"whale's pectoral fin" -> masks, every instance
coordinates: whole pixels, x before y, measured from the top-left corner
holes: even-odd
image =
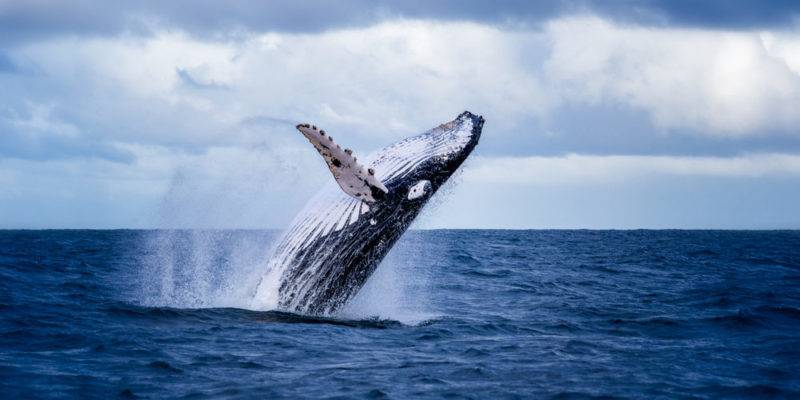
[[[338,184],[345,193],[355,198],[369,202],[374,202],[382,199],[388,190],[375,175],[375,171],[360,164],[349,149],[343,149],[333,141],[332,137],[326,134],[325,131],[309,124],[298,124],[297,128],[312,144],[323,157]]]

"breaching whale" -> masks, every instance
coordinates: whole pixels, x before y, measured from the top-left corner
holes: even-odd
[[[335,179],[322,189],[297,216],[280,239],[269,262],[267,276],[257,285],[256,298],[272,297],[280,309],[306,314],[329,315],[344,305],[361,287],[432,196],[460,166],[478,143],[484,121],[482,117],[465,111],[455,119],[416,136],[410,137],[371,154],[362,165],[349,149],[342,149],[327,132],[310,124],[301,124],[296,127],[312,144],[323,157]]]

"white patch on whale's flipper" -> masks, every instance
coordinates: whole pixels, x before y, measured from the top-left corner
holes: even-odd
[[[375,171],[371,168],[367,168],[360,164],[349,149],[343,149],[333,141],[333,138],[317,127],[309,124],[300,124],[295,126],[312,144],[323,157],[338,184],[344,192],[353,197],[368,202],[373,202],[384,193],[388,193],[388,189],[375,175]]]

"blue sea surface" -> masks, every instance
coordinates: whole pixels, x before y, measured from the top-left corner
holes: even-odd
[[[472,398],[800,398],[800,231],[408,231],[353,302],[339,315],[321,318],[248,307],[248,297],[277,232],[251,231],[0,231],[0,398]]]

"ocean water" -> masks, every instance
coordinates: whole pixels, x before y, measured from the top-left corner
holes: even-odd
[[[250,298],[276,233],[253,231],[0,231],[0,398],[566,398],[800,398],[800,232],[720,231],[408,231],[356,298],[338,315],[323,318],[297,315],[255,307]]]

